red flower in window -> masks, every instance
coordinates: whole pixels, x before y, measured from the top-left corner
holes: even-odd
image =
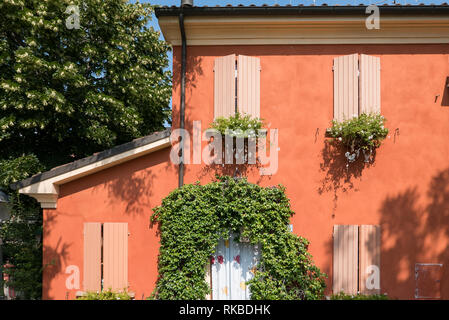
[[[234,260],[238,263],[240,264],[240,255],[238,255],[234,257]]]
[[[211,258],[211,264],[214,264],[215,262],[215,257],[211,256],[210,260]]]
[[[217,258],[220,265],[221,264],[223,263],[223,256],[219,255]]]

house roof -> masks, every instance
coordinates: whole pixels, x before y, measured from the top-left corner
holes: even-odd
[[[337,45],[348,44],[406,44],[449,43],[449,5],[445,3],[439,5],[378,5],[379,15],[375,16],[376,12],[364,4],[356,5],[330,5],[323,4],[318,6],[292,5],[281,6],[255,5],[220,6],[212,7],[187,6],[181,7],[172,6],[158,7],[155,12],[165,40],[174,46],[182,46],[182,38],[180,34],[178,16],[182,13],[185,18],[184,23],[187,45],[191,46],[254,45],[278,45],[333,44]],[[375,19],[378,26],[373,27]]]
[[[300,4],[296,6],[290,5],[283,6],[276,4],[271,6],[266,4],[262,5],[256,5],[252,4],[246,6],[242,4],[234,6],[229,4],[225,6],[218,5],[213,7],[205,6],[180,7],[174,6],[164,6],[155,8],[155,13],[158,18],[164,16],[178,16],[181,12],[185,15],[194,16],[229,15],[365,15],[366,7],[370,4],[360,4],[356,6],[352,5],[328,5],[324,3],[320,5],[311,5],[307,6]],[[402,4],[390,5],[386,4],[378,6],[381,14],[449,14],[449,5],[446,3],[436,5],[432,4],[428,5],[421,3],[417,5],[400,5]]]
[[[15,183],[11,185],[11,188],[18,189],[20,193],[27,194],[36,198],[44,208],[55,208],[57,196],[59,192],[58,188],[59,184],[65,183],[107,168],[136,158],[141,156],[170,146],[170,128],[163,131],[152,134],[95,154],[91,156],[60,166],[54,168],[48,171],[34,175],[31,177]]]

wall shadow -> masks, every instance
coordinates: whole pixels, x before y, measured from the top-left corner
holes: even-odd
[[[449,168],[440,172],[432,178],[425,195],[420,194],[417,187],[410,187],[394,196],[388,196],[383,202],[380,209],[381,218],[382,242],[381,265],[382,263],[381,287],[387,286],[392,289],[391,295],[405,297],[412,299],[415,293],[415,263],[443,263],[443,274],[441,282],[441,296],[444,300],[449,298],[449,285],[447,268],[449,261],[449,250],[447,250],[449,235]],[[426,202],[420,201],[421,196],[425,196]]]
[[[245,139],[243,148],[236,147],[236,140],[233,141],[232,151],[227,151],[225,145],[224,138],[223,140],[221,154],[221,164],[214,163],[202,166],[197,174],[197,178],[201,180],[202,178],[207,177],[211,180],[214,180],[216,176],[247,177],[257,177],[256,184],[258,184],[265,179],[271,180],[271,175],[261,175],[260,171],[265,165],[262,164],[260,156],[260,152],[265,152],[265,149],[270,150],[271,144],[256,145],[255,149],[256,151],[252,162],[247,159],[251,157],[248,147],[249,142]],[[213,159],[215,150],[212,149],[209,155]],[[232,163],[226,163],[227,159],[232,157]],[[243,159],[243,161],[237,161],[237,158]],[[238,164],[238,162],[243,162],[242,164]],[[213,143],[210,139],[209,143]]]
[[[345,156],[346,148],[333,139],[327,139],[321,152],[322,160],[320,164],[320,170],[325,174],[324,178],[320,181],[320,185],[317,190],[320,195],[327,192],[333,192],[333,213],[336,210],[338,201],[339,194],[342,192],[347,192],[350,190],[355,188],[353,180],[361,178],[363,170],[374,165],[375,159],[375,149],[370,162],[365,162],[362,152],[357,160],[348,164]]]
[[[108,184],[108,189],[110,205],[114,205],[115,201],[120,200],[127,204],[124,213],[130,215],[140,215],[145,214],[156,205],[150,202],[154,194],[153,190],[158,187],[155,183],[163,172],[167,173],[172,170],[172,166],[169,157],[170,148],[154,152],[135,161],[128,165],[125,164],[121,170],[127,170],[127,175],[114,175],[116,178]],[[158,168],[154,171],[150,169],[153,167],[159,167],[165,163],[163,170]]]
[[[49,292],[52,286],[51,284],[54,278],[55,278],[63,272],[62,266],[67,264],[66,262],[72,243],[66,243],[62,237],[59,237],[56,246],[50,246],[46,245],[45,239],[50,236],[52,230],[56,222],[57,213],[47,210],[44,219],[43,236],[42,234],[43,242],[42,250],[43,254],[43,266],[42,299],[56,299],[52,297]]]
[[[196,88],[196,83],[199,76],[203,75],[203,71],[201,67],[202,57],[200,56],[189,55],[189,47],[188,49],[186,63],[186,89],[192,90],[192,89]],[[174,73],[173,80],[173,87],[180,87],[181,81],[181,74],[180,70],[181,60],[181,50],[178,50],[174,62],[179,64],[178,72]]]
[[[150,199],[153,195],[153,189],[157,187],[154,183],[156,177],[161,171],[168,172],[173,169],[169,159],[170,148],[166,148],[121,164],[120,165],[105,169],[90,175],[62,185],[60,189],[60,199],[76,193],[82,192],[90,189],[90,196],[94,202],[97,193],[101,195],[105,188],[108,195],[107,202],[110,205],[117,205],[117,200],[127,204],[123,213],[129,215],[135,215],[142,214],[151,206]],[[154,172],[151,167],[158,167]],[[168,164],[162,168],[161,167],[164,163]]]
[[[447,77],[442,91],[443,92],[443,96],[441,100],[441,106],[445,107],[449,106],[449,77]]]

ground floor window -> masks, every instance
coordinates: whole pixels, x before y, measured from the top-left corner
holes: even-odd
[[[337,294],[342,292],[346,294],[380,294],[380,264],[381,242],[380,225],[335,225],[333,233],[333,293]]]
[[[128,289],[128,223],[102,223],[94,222],[94,223],[84,223],[84,258],[83,281],[84,292],[91,291],[95,292],[105,290],[119,291]]]

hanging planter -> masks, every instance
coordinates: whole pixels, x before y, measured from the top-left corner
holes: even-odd
[[[365,163],[369,163],[373,161],[373,156],[376,148],[380,147],[381,143],[387,136],[389,131],[384,127],[386,120],[381,114],[361,114],[360,116],[340,122],[335,120],[332,123],[332,127],[326,130],[327,135],[335,140],[337,143],[345,146],[347,150],[345,154],[347,162],[347,166],[358,159],[362,155]]]

